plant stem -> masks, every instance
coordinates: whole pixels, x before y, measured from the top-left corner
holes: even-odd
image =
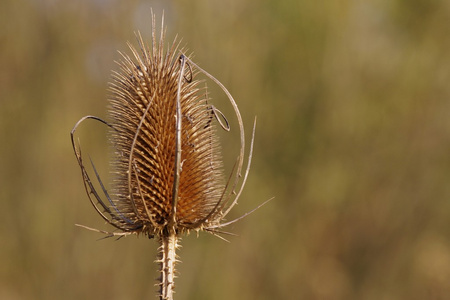
[[[160,300],[173,300],[174,288],[175,271],[176,255],[176,250],[178,246],[177,242],[178,238],[175,232],[171,231],[166,235],[162,235],[160,239],[159,257],[160,269],[161,275],[159,284],[160,286]]]

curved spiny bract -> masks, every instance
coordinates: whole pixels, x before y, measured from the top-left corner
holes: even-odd
[[[123,216],[114,215],[111,220],[117,227],[132,231],[133,226],[139,225],[138,233],[143,233],[149,236],[162,235],[172,218],[173,187],[175,178],[174,165],[177,152],[176,141],[176,107],[179,100],[181,114],[181,153],[179,183],[173,229],[178,233],[203,228],[208,216],[216,214],[213,210],[218,208],[216,204],[220,202],[224,187],[220,151],[213,123],[211,109],[207,102],[206,92],[198,88],[198,81],[191,79],[195,74],[186,62],[182,73],[182,63],[178,55],[177,46],[174,42],[166,54],[163,49],[163,35],[158,43],[154,38],[152,50],[146,48],[138,35],[142,56],[130,45],[134,58],[122,54],[124,59],[119,63],[121,72],[115,73],[110,89],[112,93],[109,110],[110,122],[110,140],[114,152],[112,161],[113,179],[111,196],[113,204]]]

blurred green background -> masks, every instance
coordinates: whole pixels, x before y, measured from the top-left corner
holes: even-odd
[[[77,223],[109,230],[88,202],[69,139],[69,132],[79,118],[88,114],[106,117],[106,89],[118,50],[126,50],[126,40],[134,42],[134,31],[140,30],[148,37],[151,26],[150,6],[157,15],[158,23],[164,9],[169,41],[177,34],[195,55],[194,60],[225,84],[237,101],[249,130],[254,116],[258,116],[254,161],[247,187],[233,215],[237,217],[271,197],[275,199],[252,215],[228,228],[239,235],[227,243],[207,234],[183,237],[176,291],[176,299],[449,299],[450,288],[450,2],[445,0],[380,0],[362,1],[262,0],[122,1],[2,0],[0,8],[0,299],[155,299],[156,242],[142,237],[98,240],[102,235],[73,226]],[[107,148],[103,138],[88,140],[92,157],[106,158]]]

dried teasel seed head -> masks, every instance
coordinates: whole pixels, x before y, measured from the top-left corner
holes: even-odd
[[[110,235],[144,234],[150,237],[176,235],[193,230],[203,230],[219,234],[219,229],[237,220],[226,223],[222,222],[240,196],[248,174],[253,144],[252,138],[246,171],[242,174],[245,152],[245,138],[243,125],[239,110],[232,96],[220,82],[197,65],[179,49],[179,43],[175,40],[166,50],[164,46],[165,32],[163,28],[157,38],[154,15],[151,47],[145,45],[141,35],[137,33],[138,49],[129,44],[131,56],[121,53],[122,59],[118,62],[119,70],[113,73],[113,80],[110,86],[111,95],[109,99],[109,122],[93,116],[84,117],[75,126],[71,133],[74,151],[81,169],[88,196],[98,213],[108,222],[123,232]],[[112,176],[111,191],[107,190],[91,161],[92,167],[102,191],[96,189],[84,164],[80,148],[76,146],[73,137],[76,128],[86,119],[95,119],[109,126],[109,138],[113,151],[111,162]],[[221,88],[227,96],[236,114],[241,146],[233,172],[225,181],[223,173],[219,142],[216,131],[217,123],[228,132],[230,128],[227,119],[208,99],[206,88],[199,88],[199,82],[196,78],[201,72]]]
[[[121,71],[115,74],[111,88],[113,95],[110,100],[109,116],[111,120],[110,139],[115,151],[112,163],[114,177],[112,199],[125,218],[118,219],[121,227],[128,227],[129,220],[134,225],[141,224],[143,232],[149,235],[159,235],[170,226],[174,226],[177,232],[200,228],[207,222],[207,218],[220,200],[224,186],[220,149],[212,120],[214,108],[209,105],[204,91],[198,88],[199,81],[193,79],[195,74],[184,56],[177,55],[177,47],[173,43],[167,54],[163,52],[163,35],[158,43],[154,42],[151,50],[145,48],[142,39],[138,37],[140,43],[142,56],[130,45],[134,60],[125,55],[120,64]]]

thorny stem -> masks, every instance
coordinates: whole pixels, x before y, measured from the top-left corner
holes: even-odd
[[[162,235],[160,238],[159,259],[160,267],[161,276],[159,280],[160,290],[160,300],[173,300],[174,288],[175,271],[176,257],[176,250],[178,247],[178,243],[177,245],[178,238],[174,230],[165,235]]]

